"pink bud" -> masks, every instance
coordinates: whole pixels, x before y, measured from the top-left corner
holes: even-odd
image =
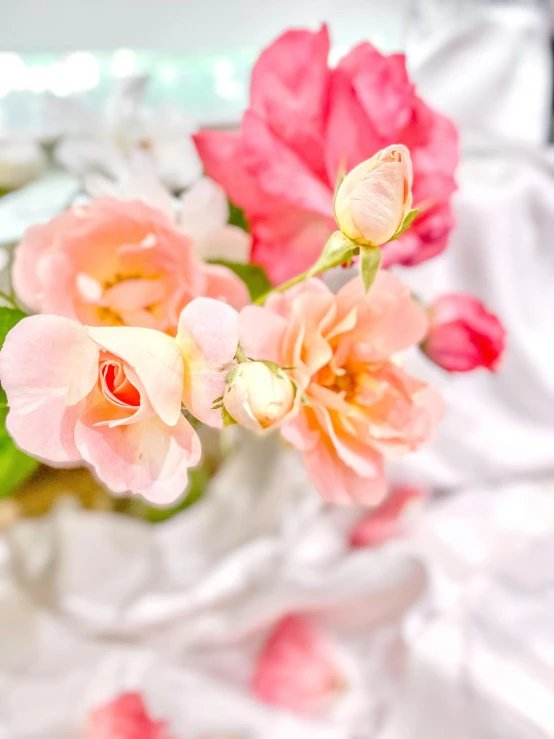
[[[404,145],[393,145],[384,149],[368,160],[360,164],[348,173],[338,189],[335,200],[335,216],[340,229],[351,240],[361,245],[370,246],[379,246],[390,240],[401,228],[411,208],[412,200],[412,165],[409,151]]]
[[[500,320],[492,313],[488,311],[482,303],[468,295],[455,293],[439,297],[430,308],[430,324],[427,337],[423,345],[423,349],[429,358],[438,365],[449,372],[467,372],[483,366],[493,372],[498,369],[505,347],[506,332]]]
[[[276,366],[272,367],[261,361],[255,362],[245,362],[239,365],[233,372],[233,383],[225,390],[223,402],[226,410],[237,423],[254,431],[260,431],[277,425],[292,409],[294,404],[295,392],[294,386],[289,377]]]

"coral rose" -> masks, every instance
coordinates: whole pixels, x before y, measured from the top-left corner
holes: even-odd
[[[165,722],[152,720],[148,714],[142,696],[137,693],[124,693],[108,703],[92,711],[89,716],[85,735],[85,739],[175,739],[168,730]]]
[[[203,131],[193,136],[207,173],[223,186],[234,203],[243,208],[251,226],[253,238],[252,260],[264,266],[275,284],[290,278],[313,265],[334,228],[333,197],[337,177],[341,171],[348,171],[386,147],[396,143],[405,145],[411,151],[414,177],[413,204],[421,212],[408,232],[384,248],[383,265],[398,263],[412,265],[435,256],[445,248],[453,223],[450,200],[455,187],[454,174],[458,161],[457,133],[453,124],[418,98],[407,74],[404,55],[385,56],[368,43],[362,43],[341,59],[335,69],[328,66],[329,39],[326,26],[317,33],[294,29],[283,34],[261,54],[253,70],[249,108],[244,115],[239,132]]]
[[[239,340],[247,356],[273,361],[282,366],[292,368],[289,372],[303,401],[298,407],[298,414],[280,428],[286,439],[303,452],[307,470],[314,484],[323,497],[332,502],[377,504],[386,494],[386,482],[383,470],[383,458],[398,458],[416,449],[429,440],[442,413],[443,403],[437,392],[402,370],[396,354],[419,342],[426,333],[427,319],[424,310],[412,299],[410,291],[394,275],[381,271],[367,296],[360,278],[354,278],[335,295],[319,280],[310,280],[284,293],[271,295],[264,307],[248,306],[241,311],[239,322]]]
[[[101,480],[115,493],[136,493],[157,504],[170,504],[184,492],[187,484],[187,469],[199,462],[201,454],[200,442],[194,429],[181,413],[182,402],[199,420],[220,426],[220,417],[212,409],[213,399],[223,393],[225,376],[233,360],[237,345],[237,314],[231,307],[212,299],[198,298],[182,311],[176,340],[156,330],[127,327],[86,327],[61,316],[42,315],[25,318],[7,335],[0,357],[0,380],[7,395],[9,408],[6,424],[9,433],[23,450],[50,463],[67,464],[83,460],[92,466]]]
[[[239,308],[249,301],[245,285],[229,270],[223,266],[202,264],[194,255],[193,243],[160,211],[138,201],[127,202],[112,198],[99,198],[86,205],[73,207],[47,224],[34,226],[29,229],[16,249],[12,275],[14,288],[21,301],[34,311],[65,316],[86,325],[97,326],[123,325],[157,329],[175,335],[180,311],[193,299],[200,296],[217,298]]]
[[[468,372],[483,366],[493,372],[498,369],[505,349],[506,331],[497,316],[487,310],[481,302],[469,295],[455,293],[440,296],[430,308],[430,322],[428,334],[423,345],[424,352],[438,365],[449,372]]]

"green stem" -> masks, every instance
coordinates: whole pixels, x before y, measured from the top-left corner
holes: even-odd
[[[0,291],[0,297],[13,307],[15,309],[19,311],[20,307],[17,302],[13,296],[9,295],[3,291]]]
[[[258,297],[255,301],[256,304],[263,305],[268,296],[276,292],[283,292],[292,287],[298,284],[306,279],[311,276],[310,271],[306,271],[275,287]]]
[[[327,253],[326,250],[338,232],[335,232],[329,239],[321,255],[311,268],[273,288],[257,298],[254,302],[260,305],[264,304],[268,296],[276,292],[283,292],[309,278],[314,277],[342,264],[349,261],[352,257],[359,253],[359,248],[357,244],[350,242],[352,248],[346,251],[342,250],[334,258]]]

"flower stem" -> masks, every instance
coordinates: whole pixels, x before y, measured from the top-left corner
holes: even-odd
[[[20,308],[14,296],[12,296],[8,294],[3,291],[0,291],[0,297],[15,309],[19,310]]]
[[[283,292],[309,278],[314,277],[342,264],[350,262],[351,258],[359,253],[359,246],[350,240],[338,231],[330,236],[320,256],[311,268],[273,288],[257,298],[255,302],[257,304],[263,305],[270,294],[277,292]]]

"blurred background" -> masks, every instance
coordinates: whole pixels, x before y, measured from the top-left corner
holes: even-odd
[[[139,100],[152,136],[182,141],[199,126],[237,126],[247,104],[250,70],[260,51],[285,28],[330,26],[335,61],[361,40],[371,40],[383,53],[404,52],[420,96],[459,125],[461,156],[455,205],[457,224],[446,253],[401,275],[426,301],[445,291],[471,291],[500,315],[508,331],[508,354],[501,372],[452,377],[414,356],[413,371],[442,389],[449,409],[436,444],[389,471],[396,484],[426,492],[402,537],[352,554],[343,542],[353,516],[315,505],[293,460],[276,456],[266,445],[253,451],[260,469],[254,475],[244,452],[216,485],[211,500],[153,526],[163,516],[110,498],[84,470],[54,472],[17,458],[0,443],[0,733],[1,739],[72,739],[83,736],[86,711],[124,690],[138,690],[179,739],[306,739],[518,739],[554,737],[554,451],[554,153],[552,149],[552,6],[545,0],[288,0],[276,3],[169,0],[0,0],[0,240],[5,268],[12,247],[30,224],[49,220],[80,194],[79,161],[69,168],[54,153],[61,139],[92,137],[129,119],[125,104]],[[248,690],[252,659],[277,621],[289,611],[307,612],[343,646],[345,661],[356,662],[351,687],[337,704],[317,716],[303,717],[257,700]],[[242,505],[228,502],[241,489]]]

